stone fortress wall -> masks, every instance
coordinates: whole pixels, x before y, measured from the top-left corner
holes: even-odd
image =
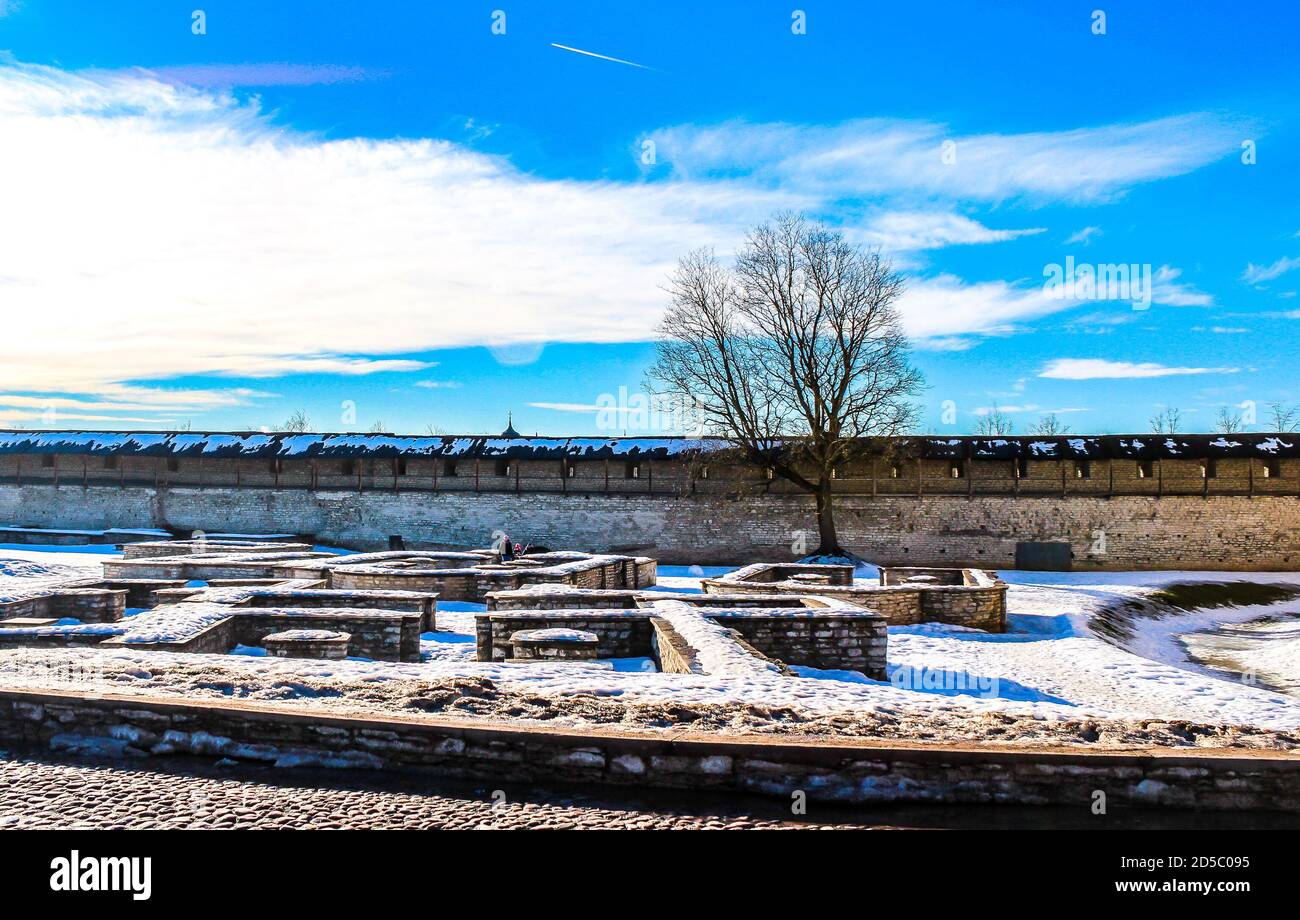
[[[160,528],[183,534],[196,530],[302,534],[321,542],[369,550],[386,549],[395,536],[411,549],[485,546],[499,530],[534,546],[573,546],[589,551],[650,555],[667,564],[787,561],[810,552],[816,543],[812,499],[780,480],[675,447],[673,439],[467,439],[352,436],[349,443],[308,456],[291,443],[294,437],[322,444],[337,436],[139,435],[0,432],[0,523],[49,528]],[[862,462],[837,472],[837,522],[844,545],[879,564],[1012,568],[1025,544],[1067,544],[1066,564],[1077,570],[1144,569],[1294,570],[1300,567],[1300,449],[1292,436],[1233,435],[1159,439],[928,439],[912,456]],[[195,452],[180,442],[183,436],[206,446]],[[239,447],[211,447],[219,436]]]

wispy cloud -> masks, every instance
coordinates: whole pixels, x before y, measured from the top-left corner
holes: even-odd
[[[861,195],[912,193],[991,201],[1022,198],[1039,203],[1058,201],[1096,203],[1116,199],[1136,185],[1191,172],[1236,152],[1243,128],[1239,121],[1202,112],[1141,122],[1062,131],[1015,134],[962,134],[938,123],[885,119],[858,120],[831,126],[736,121],[714,126],[686,125],[664,128],[647,135],[656,143],[659,159],[684,176],[742,176],[775,185],[795,183],[828,193]]]
[[[1103,233],[1099,227],[1090,225],[1084,227],[1070,235],[1064,242],[1068,245],[1074,244],[1085,245],[1089,245],[1094,237],[1099,236]]]
[[[1151,362],[1139,363],[1101,359],[1084,359],[1060,358],[1049,362],[1039,373],[1039,377],[1066,380],[1150,378],[1188,375],[1236,373],[1240,369],[1235,367],[1173,367]]]
[[[37,422],[48,427],[60,426],[69,421],[110,423],[114,425],[126,423],[162,427],[171,427],[178,420],[174,417],[151,417],[89,414],[57,412],[53,413],[21,410],[0,410],[0,421],[6,422],[23,423]]]
[[[602,407],[592,404],[568,403],[542,402],[531,402],[527,404],[533,408],[537,408],[555,411],[578,413],[593,413],[601,410]]]
[[[417,387],[429,389],[458,389],[462,387],[462,383],[455,381],[421,380],[413,384]]]
[[[1152,281],[1152,301],[1159,304],[1174,306],[1209,306],[1213,304],[1212,296],[1198,290],[1193,286],[1177,280],[1182,274],[1182,270],[1166,265],[1162,265],[1155,271]]]
[[[357,82],[383,76],[383,72],[374,72],[355,66],[324,64],[306,64],[282,62],[227,64],[200,64],[139,68],[117,73],[134,74],[166,83],[201,88],[227,89],[239,87],[306,86]],[[87,75],[94,76],[98,72],[90,71]]]
[[[1242,280],[1250,284],[1257,284],[1274,280],[1282,275],[1300,267],[1300,258],[1282,257],[1270,265],[1260,266],[1250,263],[1243,274]]]
[[[288,374],[334,374],[348,376],[359,376],[377,373],[408,372],[428,369],[437,363],[410,359],[391,359],[339,356],[335,355],[319,356],[272,355],[260,357],[245,356],[239,359],[236,366],[222,369],[218,372],[228,376],[261,377],[282,376]]]
[[[865,226],[851,234],[862,242],[880,247],[886,251],[901,251],[931,249],[949,246],[1001,242],[1044,232],[1044,228],[1008,229],[991,229],[972,219],[958,213],[925,211],[897,211],[882,213],[868,221]]]
[[[982,417],[995,412],[1010,414],[1030,413],[1063,414],[1086,412],[1091,410],[1085,407],[1048,408],[1040,405],[1030,403],[1022,405],[998,405],[978,407],[972,410],[972,414]]]

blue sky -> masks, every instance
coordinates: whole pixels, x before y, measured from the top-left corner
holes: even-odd
[[[800,208],[889,255],[909,281],[901,309],[926,378],[925,431],[966,433],[995,405],[1022,431],[1050,410],[1075,432],[1144,431],[1153,412],[1177,406],[1186,430],[1210,430],[1221,407],[1266,430],[1270,402],[1300,403],[1293,363],[1300,321],[1300,80],[1297,75],[1300,15],[1292,2],[1226,3],[782,3],[638,4],[545,2],[427,4],[218,2],[109,4],[0,0],[0,300],[7,332],[0,340],[0,426],[262,428],[304,409],[319,430],[499,431],[508,411],[525,434],[614,434],[592,406],[636,402],[672,262],[695,245],[731,253],[747,227],[782,208]],[[1093,265],[1132,264],[1147,290],[1056,296],[1044,284],[1069,259],[1079,282]],[[206,34],[193,34],[194,7],[204,10]]]

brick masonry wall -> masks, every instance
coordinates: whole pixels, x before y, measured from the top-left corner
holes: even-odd
[[[388,535],[402,535],[409,545],[485,546],[497,528],[532,544],[587,550],[642,553],[668,563],[734,564],[762,560],[789,561],[798,532],[816,538],[811,502],[802,496],[687,496],[319,491],[261,488],[173,488],[11,484],[0,485],[0,522],[70,528],[163,527],[184,531],[304,532],[322,541],[370,549],[387,548]],[[852,550],[881,564],[1012,567],[1017,540],[1070,542],[1077,570],[1170,568],[1242,570],[1300,570],[1300,500],[1293,496],[1118,496],[1114,498],[980,495],[973,496],[843,496],[836,501],[841,541]]]

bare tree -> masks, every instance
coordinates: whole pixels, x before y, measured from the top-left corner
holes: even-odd
[[[310,420],[304,409],[298,409],[284,422],[274,430],[285,433],[301,433],[309,431],[311,425]]]
[[[1029,434],[1044,436],[1057,436],[1066,434],[1070,432],[1070,428],[1062,423],[1056,413],[1046,413],[1038,421],[1027,430]]]
[[[1164,434],[1178,434],[1181,424],[1181,413],[1179,409],[1170,407],[1159,411],[1150,418],[1149,422],[1153,433]]]
[[[1006,436],[1012,434],[1014,429],[1014,423],[1010,416],[1003,412],[998,406],[994,405],[991,409],[986,410],[977,422],[974,430],[975,434],[985,436]]]
[[[378,419],[368,428],[368,433],[373,434],[381,434],[386,433],[385,425],[382,419]]]
[[[1274,402],[1269,405],[1270,412],[1271,430],[1275,432],[1291,432],[1297,430],[1297,423],[1300,419],[1300,408],[1293,406],[1288,406],[1280,402]]]
[[[1226,407],[1221,407],[1218,412],[1215,425],[1215,431],[1222,433],[1236,433],[1241,431],[1243,421],[1241,413],[1232,411]]]
[[[894,435],[911,430],[919,413],[911,398],[923,387],[922,378],[909,362],[909,346],[895,304],[904,287],[901,277],[875,252],[865,252],[847,243],[840,234],[797,215],[784,214],[750,232],[731,269],[722,265],[710,250],[698,250],[683,257],[668,283],[671,303],[661,324],[657,360],[646,375],[649,390],[695,405],[703,432],[723,436],[741,457],[815,496],[820,555],[844,555],[834,524],[832,484],[836,468],[863,452],[862,438]]]

